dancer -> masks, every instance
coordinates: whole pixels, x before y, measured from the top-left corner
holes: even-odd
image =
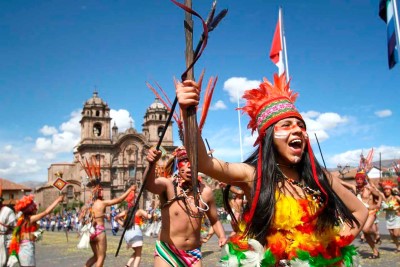
[[[370,185],[367,181],[367,176],[364,170],[360,170],[360,171],[356,173],[355,177],[357,189],[357,197],[365,206],[368,210],[368,216],[363,228],[362,229],[363,235],[365,239],[371,248],[372,254],[368,259],[376,259],[380,257],[379,251],[376,245],[377,233],[375,225],[375,221],[377,217],[377,213],[381,207],[382,197],[376,189]]]
[[[85,265],[87,267],[94,265],[94,263],[96,267],[103,267],[106,256],[107,244],[104,222],[105,216],[105,211],[108,206],[116,205],[121,202],[127,197],[130,192],[135,192],[136,186],[134,185],[129,188],[125,193],[118,197],[114,199],[108,200],[103,199],[102,189],[99,182],[92,191],[92,199],[93,203],[89,209],[91,217],[90,218],[91,224],[94,228],[94,232],[90,236],[90,245],[93,252],[93,256],[88,259]]]
[[[293,104],[297,96],[289,87],[284,74],[274,76],[274,85],[265,79],[257,89],[247,90],[243,97],[248,101],[242,110],[250,116],[249,128],[253,131],[258,130],[257,149],[244,163],[228,163],[216,158],[208,157],[206,147],[199,133],[198,164],[199,171],[208,175],[219,181],[238,186],[243,190],[248,201],[249,206],[235,230],[238,234],[230,239],[229,244],[224,247],[222,261],[228,265],[232,262],[246,266],[271,266],[288,266],[301,263],[305,266],[336,266],[342,263],[350,267],[355,261],[355,248],[349,245],[361,230],[367,216],[367,211],[363,204],[347,189],[343,186],[337,178],[332,177],[322,168],[313,155],[304,120]],[[199,99],[198,84],[190,79],[176,85],[176,92],[183,115],[185,130],[185,140],[190,140],[188,136],[186,107],[198,105]]]
[[[118,213],[117,212],[115,207],[113,206],[111,206],[110,219],[112,230],[111,228],[113,236],[116,236],[119,230],[119,225],[115,217],[116,217]]]
[[[157,238],[162,225],[161,214],[160,205],[160,201],[156,198],[157,199],[152,200],[149,213],[151,217],[151,218],[147,226],[147,228],[145,234],[146,236],[151,237]]]
[[[15,221],[16,219],[14,211],[12,209],[5,205],[3,205],[2,188],[1,183],[0,185],[0,267],[4,267],[7,262],[9,251],[9,247],[12,231],[15,225]]]
[[[129,259],[125,267],[138,267],[140,264],[142,251],[143,241],[143,236],[141,228],[144,220],[148,220],[152,216],[142,209],[138,209],[135,214],[135,218],[130,222],[126,221],[127,214],[129,214],[126,209],[122,212],[115,216],[115,220],[122,226],[128,230],[125,233],[124,238],[127,244],[127,247],[133,249],[133,253]],[[128,211],[134,207],[135,198],[135,194],[131,193],[126,199],[128,206]]]
[[[200,234],[202,219],[206,214],[219,239],[218,245],[223,246],[227,241],[223,227],[218,218],[215,200],[211,188],[201,183],[199,185],[199,192],[198,192],[200,207],[196,207],[193,197],[193,189],[191,185],[191,171],[185,148],[181,147],[176,150],[176,155],[178,167],[178,173],[173,181],[171,179],[162,177],[155,178],[155,163],[161,156],[161,151],[157,151],[153,148],[148,151],[147,160],[152,163],[146,186],[148,191],[160,195],[162,224],[159,238],[156,242],[154,267],[173,266],[191,266],[196,267],[201,266],[201,238]]]
[[[28,195],[17,201],[15,208],[16,212],[21,212],[21,214],[17,221],[12,237],[9,249],[10,253],[10,257],[6,266],[15,266],[19,261],[19,266],[36,266],[35,253],[35,241],[39,238],[39,234],[37,221],[50,214],[50,213],[57,205],[63,201],[64,196],[60,195],[46,210],[36,215],[37,210],[37,206],[34,200],[34,195]]]
[[[399,241],[400,235],[400,200],[399,191],[396,187],[395,182],[388,180],[381,182],[385,198],[383,203],[382,201],[382,206],[386,214],[385,219],[386,217],[386,226],[394,243],[396,246],[396,253],[400,253],[400,239]]]

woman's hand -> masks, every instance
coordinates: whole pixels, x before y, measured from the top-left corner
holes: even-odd
[[[176,95],[180,106],[182,110],[185,110],[187,107],[192,106],[197,106],[199,103],[200,96],[199,95],[198,85],[195,81],[189,80],[185,80],[184,82],[176,84]]]

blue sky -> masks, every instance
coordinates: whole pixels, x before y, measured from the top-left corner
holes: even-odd
[[[90,98],[95,88],[112,109],[111,114],[121,132],[127,128],[131,119],[135,128],[140,132],[145,111],[154,100],[154,96],[144,83],[157,81],[174,99],[173,77],[179,77],[185,68],[184,53],[183,11],[167,0],[128,1],[23,1],[0,1],[0,121],[0,176],[19,182],[27,180],[47,181],[47,169],[53,162],[72,162],[72,150],[79,140],[80,131],[79,122],[83,102]],[[256,86],[264,76],[270,80],[277,69],[268,56],[278,16],[278,8],[282,5],[284,19],[292,89],[300,94],[296,105],[305,118],[311,138],[316,131],[328,167],[334,167],[339,163],[356,165],[362,150],[366,155],[373,146],[376,152],[373,160],[393,158],[400,159],[398,87],[400,83],[400,65],[389,71],[387,62],[386,25],[378,16],[378,1],[353,0],[319,1],[237,1],[219,0],[218,9],[229,8],[228,14],[215,31],[210,33],[209,44],[194,70],[197,76],[204,67],[206,79],[217,74],[219,78],[203,134],[215,151],[216,156],[228,161],[239,161],[251,152],[254,138],[246,128],[248,118],[241,116],[243,155],[240,151],[236,94]],[[193,1],[193,8],[206,19],[211,1]],[[200,36],[200,25],[195,18],[194,44]],[[317,144],[313,142],[315,154],[319,157]],[[176,127],[173,132],[178,145]]]

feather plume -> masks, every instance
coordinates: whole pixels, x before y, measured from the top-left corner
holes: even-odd
[[[200,132],[204,124],[206,119],[210,104],[211,104],[212,95],[214,91],[218,77],[215,78],[211,77],[209,81],[204,95],[204,99],[202,107],[202,111],[199,126]],[[146,82],[146,86],[148,87],[167,109],[171,113],[171,109],[172,103],[166,93],[159,84],[155,82],[157,89],[150,84],[151,83]],[[183,140],[183,127],[182,116],[182,112],[178,107],[178,113],[174,111],[173,117],[178,127],[179,131],[180,139]],[[205,70],[203,69],[199,77],[198,82],[199,94],[201,93],[203,80],[204,78]],[[174,84],[175,88],[181,82],[174,78]]]
[[[200,88],[202,88],[202,84],[205,72],[205,69],[203,69],[200,75],[198,82],[199,94],[200,94],[202,89]]]
[[[99,154],[99,159],[97,167],[98,170],[98,174],[99,178],[100,176],[101,172],[100,174],[101,166],[101,158]]]
[[[218,77],[215,78],[215,80],[212,76],[209,80],[204,96],[204,98],[202,108],[200,121],[199,126],[200,133],[204,125],[205,121],[206,120],[210,104],[211,104],[212,97],[216,84]]]
[[[94,156],[92,156],[91,159],[91,170],[95,177],[97,177],[96,163],[94,159]]]
[[[170,113],[171,111],[171,107],[172,105],[170,100],[163,89],[161,87],[158,83],[156,83],[159,90],[163,93],[164,97],[164,99],[159,93],[150,83],[146,82],[146,85],[155,95],[162,103],[167,109]],[[183,128],[183,124],[180,118],[181,118],[174,110],[173,117],[177,124],[180,130],[182,126]]]
[[[172,105],[172,103],[170,99],[166,93],[162,88],[156,81],[155,83],[164,96],[166,100],[167,100],[169,105],[167,106],[171,107]]]
[[[92,175],[89,163],[86,157],[85,159],[86,163],[86,167],[85,170],[89,177],[90,179],[92,176]]]

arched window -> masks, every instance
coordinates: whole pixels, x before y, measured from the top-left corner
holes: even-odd
[[[95,125],[94,123],[93,129],[93,133],[94,137],[98,137],[101,136],[102,132],[102,125],[100,123],[96,123]]]
[[[163,131],[164,127],[163,126],[160,126],[159,128],[158,126],[157,135],[160,137]]]
[[[67,198],[73,198],[74,196],[74,190],[72,185],[69,185],[67,188]]]
[[[130,166],[129,169],[129,177],[135,177],[136,170],[135,166]]]
[[[100,111],[96,110],[96,117],[99,117],[100,115]]]
[[[162,120],[162,115],[160,113],[159,118],[159,120]]]

